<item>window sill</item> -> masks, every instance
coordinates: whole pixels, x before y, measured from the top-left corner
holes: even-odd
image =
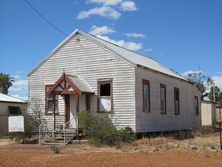
[[[111,114],[109,113],[113,113],[113,111],[97,111],[97,113],[104,113],[105,114],[106,113]]]
[[[45,113],[45,115],[54,115],[53,113]],[[55,113],[55,115],[59,115],[61,115],[59,113]]]

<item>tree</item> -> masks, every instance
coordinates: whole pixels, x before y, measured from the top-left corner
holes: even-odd
[[[8,94],[8,90],[12,85],[13,81],[14,83],[14,78],[9,75],[10,74],[0,73],[0,93],[7,94]]]
[[[212,86],[211,85],[210,92],[208,92],[208,98],[212,101],[214,101],[214,97],[212,96],[214,96],[214,92],[212,91],[215,91],[215,101],[221,104],[222,104],[222,92],[216,85],[215,88]]]
[[[206,78],[206,76],[200,71],[198,71],[194,72],[196,71],[192,72],[194,71],[187,73],[185,77],[190,81],[194,83],[197,89],[203,94],[206,90],[205,85],[204,87],[204,82]]]

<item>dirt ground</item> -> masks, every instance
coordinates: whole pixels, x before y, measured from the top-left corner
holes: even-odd
[[[0,147],[0,167],[72,167],[79,167],[77,166],[86,167],[115,167],[119,166],[123,167],[136,166],[143,167],[147,166],[154,167],[196,167],[206,167],[211,166],[218,167],[222,167],[222,153],[216,152],[197,152],[172,149],[164,151],[150,152],[125,152],[121,150],[113,148],[106,147],[98,148],[94,147],[87,144],[76,144],[64,146],[61,148],[61,152],[58,154],[53,153],[50,149],[50,146],[34,145],[26,145],[14,144]]]
[[[0,145],[0,167],[72,167],[113,167],[128,167],[132,166],[133,167],[137,166],[142,167],[190,167],[206,167],[211,166],[218,167],[222,167],[222,152],[218,150],[219,134],[202,137],[196,137],[192,139],[182,140],[177,140],[165,137],[145,138],[134,142],[130,144],[122,145],[118,148],[112,147],[97,147],[87,144],[72,144],[60,147],[60,153],[56,154],[50,150],[50,146],[42,145],[25,145],[12,143],[8,144]]]

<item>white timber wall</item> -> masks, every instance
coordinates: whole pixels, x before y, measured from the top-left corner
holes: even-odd
[[[193,86],[193,85],[187,82],[176,79],[162,74],[138,67],[135,72],[136,80],[135,97],[136,95],[136,132],[144,132],[165,131],[178,130],[199,127],[201,124],[201,111],[198,116],[195,115],[194,104],[194,96],[199,96],[199,106],[200,104],[200,98],[199,94]],[[146,112],[143,112],[143,102],[142,79],[150,80],[150,109],[151,109],[150,113]],[[166,98],[167,114],[161,114],[160,109],[160,84],[166,84]],[[180,96],[180,114],[175,116],[174,111],[174,87],[179,88]]]
[[[29,99],[32,106],[34,98],[40,99],[41,103],[41,109],[44,114],[45,110],[45,85],[55,83],[57,79],[61,76],[65,69],[65,73],[77,76],[85,82],[95,93],[95,95],[91,97],[91,111],[95,114],[97,110],[97,80],[105,78],[113,78],[113,96],[114,114],[109,114],[115,124],[121,126],[119,127],[130,126],[135,130],[135,75],[135,68],[124,60],[116,56],[109,52],[105,49],[90,41],[82,36],[78,34],[69,40],[52,56],[45,62],[35,71],[29,76]],[[64,117],[64,103],[63,99],[60,99],[59,110],[61,117]],[[52,120],[52,116],[45,116],[46,119]],[[79,38],[80,42],[76,39]]]
[[[205,126],[211,126],[216,124],[216,104],[208,102],[202,102],[201,105],[201,110],[202,114],[201,117],[202,125]]]

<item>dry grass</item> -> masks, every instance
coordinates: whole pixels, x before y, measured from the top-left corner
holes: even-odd
[[[181,167],[190,167],[194,166],[199,167],[207,166],[222,167],[222,153],[216,149],[210,148],[219,145],[219,133],[211,133],[209,134],[199,135],[193,138],[182,140],[178,140],[171,136],[163,136],[144,138],[128,144],[124,144],[117,148],[115,147],[97,147],[87,144],[73,144],[60,147],[60,154],[55,154],[50,150],[50,146],[36,145],[23,145],[17,144],[0,146],[0,166],[3,167],[52,167],[65,167],[78,166],[85,167],[89,166],[92,167],[103,166],[107,167],[118,166],[124,167],[135,166],[170,167],[174,166]]]

